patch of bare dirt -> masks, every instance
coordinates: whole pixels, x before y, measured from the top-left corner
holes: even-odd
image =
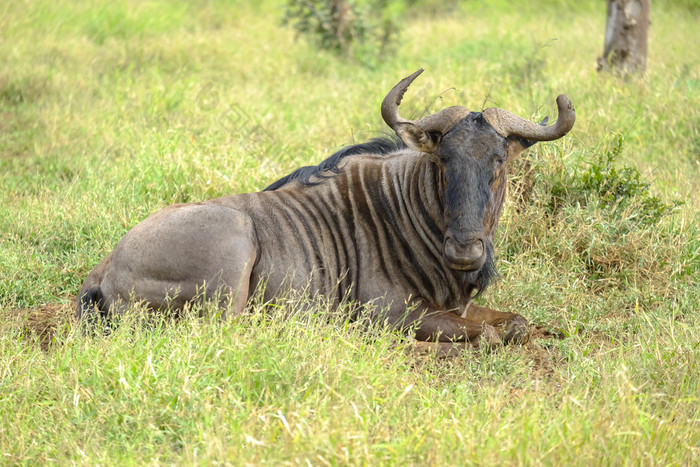
[[[26,335],[31,336],[40,346],[42,350],[46,351],[68,331],[69,327],[75,324],[75,297],[71,297],[71,302],[62,304],[48,304],[33,308],[24,308],[11,310],[11,314],[14,322],[19,324]]]
[[[544,381],[550,381],[556,377],[556,368],[562,364],[556,353],[552,351],[550,343],[554,340],[563,340],[567,335],[557,327],[537,325],[530,327],[530,336],[529,341],[523,344],[508,345],[522,354],[529,362],[530,372],[533,379]],[[417,358],[417,363],[429,358],[436,358],[443,361],[456,361],[454,357],[465,358],[464,350],[474,350],[470,344],[460,343],[439,343],[414,341],[412,345],[405,348]],[[499,352],[498,347],[492,351]]]

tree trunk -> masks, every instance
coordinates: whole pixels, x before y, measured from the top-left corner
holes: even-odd
[[[349,47],[348,34],[352,31],[346,31],[350,23],[350,16],[351,10],[347,0],[330,0],[330,6],[331,14],[337,40],[341,48],[344,52],[349,53]]]
[[[607,12],[604,49],[603,56],[598,58],[598,71],[614,70],[626,74],[638,72],[642,73],[646,70],[648,42],[648,29],[650,22],[650,6],[651,0],[607,0]]]

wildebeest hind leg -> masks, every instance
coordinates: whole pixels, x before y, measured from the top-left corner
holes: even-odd
[[[91,280],[100,291],[106,303],[111,303],[119,299],[146,302],[150,308],[180,310],[189,302],[219,297],[222,317],[235,316],[243,310],[247,302],[252,269],[257,257],[257,238],[250,218],[246,213],[220,205],[206,204],[175,206],[162,210],[136,226],[127,234],[110,256],[109,260],[98,266],[95,280]]]
[[[526,343],[529,339],[529,328],[527,320],[519,314],[507,312],[502,312],[470,303],[466,310],[466,319],[475,323],[493,326],[496,330],[504,343]]]

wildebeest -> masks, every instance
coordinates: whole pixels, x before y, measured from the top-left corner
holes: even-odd
[[[522,341],[528,338],[527,321],[518,314],[498,312],[469,303],[474,295],[483,291],[495,275],[493,239],[502,209],[506,191],[508,162],[535,142],[559,139],[574,126],[575,112],[566,95],[557,97],[558,119],[554,125],[532,123],[496,107],[473,113],[458,105],[414,121],[401,118],[398,108],[406,90],[423,69],[400,81],[382,101],[381,116],[398,137],[379,139],[342,149],[317,166],[301,168],[267,187],[263,192],[232,195],[199,203],[171,205],[153,214],[130,230],[114,249],[87,277],[79,294],[77,315],[110,317],[114,313],[123,313],[131,300],[143,301],[153,308],[178,310],[197,297],[218,297],[222,315],[231,317],[242,313],[252,292],[264,281],[264,300],[273,300],[291,289],[300,289],[338,301],[345,299],[361,304],[376,303],[372,317],[401,328],[415,330],[415,339],[471,344]]]

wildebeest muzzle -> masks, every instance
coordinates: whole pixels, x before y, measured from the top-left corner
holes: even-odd
[[[449,230],[445,235],[444,248],[444,256],[450,268],[463,271],[475,271],[480,269],[485,264],[487,257],[486,244],[485,246],[486,239],[479,235],[471,235],[467,241],[459,242]]]

